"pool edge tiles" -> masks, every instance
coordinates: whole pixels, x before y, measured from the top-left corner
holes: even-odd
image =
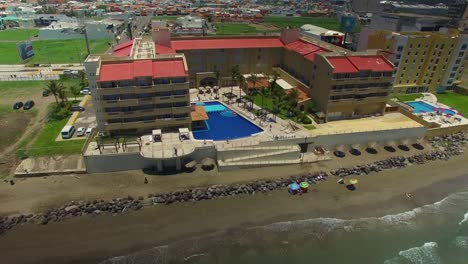
[[[199,130],[193,130],[192,132],[194,140],[210,140],[217,141],[241,139],[257,135],[263,132],[265,130],[244,116],[223,103],[218,101],[210,101],[204,103],[203,106],[218,105],[223,107],[223,111],[207,111],[209,119],[206,122],[207,129]],[[226,111],[233,113],[232,115],[222,115]]]

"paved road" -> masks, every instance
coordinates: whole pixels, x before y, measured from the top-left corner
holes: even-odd
[[[29,67],[24,66],[26,65],[0,65],[0,81],[14,81],[37,80],[54,80],[58,79],[60,74],[62,74],[64,69],[79,70],[84,70],[83,66],[79,64],[53,64],[49,66]]]

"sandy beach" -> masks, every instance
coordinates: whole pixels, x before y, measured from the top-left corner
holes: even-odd
[[[466,162],[468,156],[466,153],[446,161],[436,161],[399,170],[392,170],[360,176],[357,191],[351,192],[332,180],[316,185],[310,193],[300,196],[289,196],[285,190],[250,196],[243,196],[198,202],[148,207],[141,211],[116,216],[104,215],[93,217],[81,217],[43,226],[33,225],[25,225],[9,231],[0,237],[0,251],[4,253],[1,260],[7,263],[95,263],[111,257],[170,243],[181,239],[216,232],[227,232],[241,228],[258,226],[276,222],[323,217],[331,217],[348,219],[393,214],[438,201],[450,194],[468,189],[468,172]],[[153,191],[155,188],[165,190],[182,186],[176,184],[199,184],[195,175],[186,175],[180,179],[169,176],[159,176],[147,185],[141,185],[143,175],[130,177],[133,184],[129,183],[130,179],[122,180],[123,175],[101,175],[97,177],[115,177],[108,192],[103,192],[100,197],[107,197],[117,194],[119,189],[114,186],[124,186],[120,191],[120,195],[130,193],[135,194]],[[298,167],[277,167],[259,170],[235,171],[220,176],[215,173],[203,176],[206,185],[229,182],[228,176],[237,176],[245,181],[256,173],[264,173],[265,177],[274,177],[284,172],[291,176],[291,171],[298,173],[310,170],[327,169],[338,166],[345,166],[347,162],[356,163],[356,160],[335,160],[325,164],[317,164]],[[86,190],[73,192],[67,181],[84,181],[71,177],[61,179],[54,177],[56,189],[64,188],[57,195],[51,195],[49,190],[43,190],[36,203],[29,200],[16,203],[22,211],[37,210],[62,202],[70,197],[79,197],[87,196]],[[39,178],[22,181],[15,188],[32,181],[51,180]],[[2,208],[3,213],[12,212],[9,204]],[[415,197],[410,200],[405,196],[405,192],[411,192]],[[0,200],[14,199],[3,193]],[[92,179],[86,179],[86,184],[93,185]],[[94,191],[102,189],[100,185],[94,187]],[[64,194],[70,190],[69,196]]]

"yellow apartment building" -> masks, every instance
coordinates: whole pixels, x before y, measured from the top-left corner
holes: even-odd
[[[374,31],[368,36],[367,45],[368,49],[381,49],[383,53],[392,61],[396,68],[394,76],[394,93],[440,92],[453,89],[455,85],[460,83],[463,70],[466,60],[466,52],[468,45],[468,36],[460,34],[455,30],[444,29],[439,32],[395,32],[380,30]]]

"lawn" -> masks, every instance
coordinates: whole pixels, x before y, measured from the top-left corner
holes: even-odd
[[[57,121],[51,121],[47,122],[43,128],[39,133],[37,137],[32,144],[26,151],[27,156],[47,156],[56,155],[71,154],[80,153],[81,150],[85,142],[85,139],[64,141],[54,141],[59,134],[62,129],[66,124],[69,118],[65,118]]]
[[[164,16],[156,16],[152,17],[152,20],[165,20],[174,21],[178,18],[183,16],[174,15],[172,16],[166,16],[162,15]]]
[[[77,39],[73,40],[43,40],[33,41],[34,57],[27,63],[79,63],[84,59],[87,53],[85,41],[81,39]],[[16,50],[16,46],[14,42],[0,42],[0,54],[3,54],[0,58],[0,64],[20,64],[21,62]],[[90,40],[90,49],[91,53],[104,53],[109,47],[108,40]]]
[[[313,125],[304,125],[303,127],[307,129],[308,130],[312,130],[317,128]]]
[[[42,93],[42,90],[45,89],[49,81],[16,81],[14,82],[0,82],[0,97],[3,99],[7,99],[11,98],[12,99],[20,97],[32,95]],[[67,87],[67,88],[72,85],[79,85],[79,79],[68,79],[63,81],[63,85]]]
[[[0,41],[20,41],[27,40],[34,36],[38,34],[38,29],[10,29],[6,30],[0,30]]]
[[[257,30],[253,27],[248,24],[244,23],[215,23],[216,30],[216,34],[219,35],[232,35],[251,34],[256,34]]]
[[[396,95],[395,98],[402,102],[414,101],[416,99],[423,97],[423,95],[419,93],[415,94],[406,94]]]
[[[464,116],[468,116],[468,96],[449,92],[451,93],[446,93],[436,94],[438,101],[443,104],[447,105],[454,108],[460,112],[464,114]]]
[[[340,29],[339,21],[335,18],[315,17],[288,17],[270,16],[266,16],[265,19],[265,23],[269,23],[282,28],[289,26],[296,27],[298,28],[305,24],[310,24],[325,28],[331,30],[335,30],[339,31]]]

